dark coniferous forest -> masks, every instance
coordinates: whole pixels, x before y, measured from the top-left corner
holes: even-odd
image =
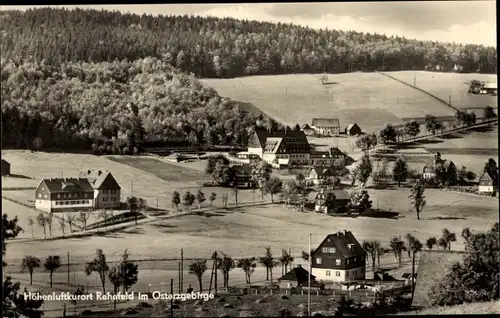
[[[24,12],[2,11],[0,20],[1,54],[2,141],[4,147],[46,150],[52,149],[71,150],[93,149],[97,153],[140,153],[145,144],[190,143],[246,146],[248,131],[255,125],[256,119],[217,95],[213,89],[203,87],[195,77],[230,77],[295,73],[307,73],[426,69],[434,69],[438,66],[445,71],[452,71],[457,64],[463,72],[495,73],[497,66],[496,49],[492,47],[420,41],[374,34],[328,30],[315,30],[294,25],[187,16],[159,16],[124,14],[118,12],[43,8]]]

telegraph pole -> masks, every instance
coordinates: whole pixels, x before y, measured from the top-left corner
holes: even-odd
[[[217,271],[218,267],[217,264],[218,266],[217,260],[218,254],[217,256],[217,251],[215,251],[214,266],[214,270],[215,282],[214,280],[215,295],[217,295]]]
[[[178,262],[178,291],[180,295],[182,293],[181,286],[181,264],[182,263]]]
[[[311,233],[309,233],[309,256],[308,261],[309,265],[308,278],[308,315],[310,318],[311,314],[311,293],[310,295],[311,287],[311,272],[312,268],[311,263],[312,256],[311,249]]]
[[[180,289],[181,287],[181,293],[183,290],[183,250],[181,247],[181,260],[180,265],[181,263],[180,267],[181,266],[181,285]]]
[[[70,268],[69,259],[70,255],[69,257],[70,253],[68,252],[67,252],[67,274],[68,284],[70,284]]]

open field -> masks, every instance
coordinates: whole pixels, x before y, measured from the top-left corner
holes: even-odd
[[[486,106],[498,107],[497,97],[489,95],[480,95],[468,94],[469,85],[470,81],[475,80],[490,82],[497,82],[497,76],[493,74],[470,74],[448,73],[417,71],[400,71],[396,72],[385,72],[388,74],[413,86],[414,74],[416,78],[416,86],[423,89],[447,102],[451,93],[451,104],[457,108],[466,109],[471,109],[475,108],[476,114],[482,117],[482,109]]]
[[[204,84],[213,87],[222,96],[228,97],[235,101],[243,102],[242,109],[248,103],[252,104],[260,109],[265,113],[279,121],[292,125],[296,123],[311,123],[312,117],[338,117],[342,128],[353,122],[357,122],[364,131],[370,132],[389,123],[396,125],[402,123],[401,118],[420,118],[430,113],[436,116],[453,116],[453,109],[425,94],[377,73],[348,73],[346,74],[329,74],[329,80],[332,84],[322,85],[319,80],[319,75],[304,74],[298,75],[256,76],[233,79],[203,79]]]
[[[47,242],[11,243],[13,248],[7,253],[6,260],[18,262],[25,254],[34,254],[45,255],[53,250],[64,252],[71,251],[76,259],[84,260],[94,253],[96,248],[103,248],[105,252],[110,254],[121,252],[122,248],[115,245],[118,238],[121,246],[127,246],[134,258],[143,259],[177,257],[180,248],[184,248],[186,258],[200,257],[208,258],[213,250],[218,249],[226,252],[235,257],[259,255],[263,251],[265,246],[270,246],[277,252],[282,248],[292,247],[294,255],[300,255],[300,250],[307,250],[307,234],[313,232],[313,245],[318,244],[326,234],[345,229],[351,230],[359,240],[374,239],[380,240],[384,245],[393,235],[403,235],[410,232],[423,241],[430,236],[439,236],[443,227],[459,233],[466,227],[481,231],[490,228],[494,222],[498,220],[498,200],[486,197],[467,196],[451,192],[430,189],[426,190],[427,205],[417,222],[415,212],[408,211],[407,197],[409,189],[401,189],[370,191],[373,202],[373,206],[400,212],[403,218],[395,220],[363,218],[336,218],[314,213],[303,213],[290,210],[278,205],[247,208],[241,208],[234,212],[221,211],[210,217],[204,216],[193,216],[181,217],[138,226],[135,230],[131,230],[111,236],[70,239]],[[453,248],[462,248],[461,237]]]
[[[468,303],[460,305],[452,306],[446,306],[426,309],[418,311],[413,311],[399,314],[402,315],[464,315],[471,314],[469,315],[484,314],[500,314],[500,302],[496,301],[490,301],[492,302],[474,303]]]

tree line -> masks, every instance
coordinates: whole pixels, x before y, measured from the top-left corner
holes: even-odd
[[[258,118],[241,110],[231,102],[219,96],[214,89],[205,87],[194,77],[182,73],[155,57],[132,61],[118,61],[97,63],[79,62],[66,62],[56,66],[33,60],[18,62],[2,60],[1,79],[2,116],[1,121],[2,143],[4,148],[21,148],[35,150],[91,150],[96,154],[134,154],[142,152],[145,146],[186,145],[231,145],[245,147],[252,130]]]
[[[1,45],[1,57],[21,59],[32,57],[39,61],[43,60],[51,64],[59,64],[69,61],[111,62],[115,60],[138,60],[149,56],[161,59],[187,73],[193,73],[200,77],[234,77],[250,75],[266,75],[296,73],[338,73],[358,71],[376,71],[437,69],[446,71],[496,73],[497,65],[496,48],[479,45],[414,40],[406,38],[359,32],[323,29],[317,30],[292,24],[263,22],[211,17],[187,16],[154,16],[105,11],[75,9],[41,8],[24,11],[3,11],[0,29],[2,38]]]

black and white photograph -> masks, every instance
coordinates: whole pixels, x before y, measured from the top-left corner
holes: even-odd
[[[0,6],[2,257],[2,316],[11,318],[72,317],[310,317],[500,314],[500,259],[496,0],[433,1],[244,3],[161,3],[24,5],[12,3]]]

